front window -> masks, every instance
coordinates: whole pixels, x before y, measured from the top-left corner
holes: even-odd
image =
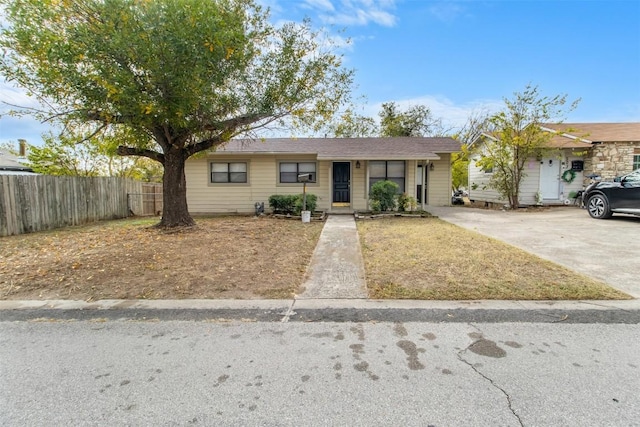
[[[302,174],[309,174],[309,182],[315,183],[317,175],[316,172],[316,162],[281,162],[279,166],[280,183],[299,183],[298,176]]]
[[[211,183],[247,183],[247,162],[211,162]]]
[[[379,181],[388,180],[398,184],[400,193],[405,193],[405,161],[369,161],[369,190],[372,185]]]
[[[635,170],[640,169],[640,153],[636,153],[638,154],[634,154],[633,161],[633,165],[632,170]]]

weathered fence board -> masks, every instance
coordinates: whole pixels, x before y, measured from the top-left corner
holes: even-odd
[[[149,213],[145,212],[142,199],[128,196],[134,194],[153,193],[154,200],[159,197],[161,210],[162,190],[160,185],[109,177],[63,177],[39,175],[0,175],[0,236],[13,235],[87,223],[107,219],[123,218],[133,214],[137,215],[158,213],[156,202]]]

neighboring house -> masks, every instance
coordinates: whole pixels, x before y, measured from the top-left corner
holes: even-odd
[[[21,163],[24,159],[5,152],[0,151],[0,175],[21,175],[28,174],[32,175],[35,174],[31,168]]]
[[[369,210],[369,190],[374,182],[387,179],[396,182],[402,191],[415,198],[420,206],[432,205],[441,206],[449,205],[451,200],[451,177],[450,154],[460,150],[460,143],[450,138],[303,138],[293,139],[233,140],[204,156],[187,160],[185,168],[187,189],[187,202],[191,213],[251,213],[255,211],[255,203],[264,202],[267,209],[269,196],[276,194],[300,194],[303,186],[298,180],[298,174],[310,174],[311,182],[307,184],[307,192],[317,195],[317,209],[335,213],[347,213]]]
[[[602,179],[609,180],[640,167],[640,123],[564,123],[542,125],[543,129],[556,133],[549,142],[550,153],[543,158],[529,158],[525,171],[526,175],[521,184],[520,191],[520,204],[525,206],[538,204],[549,205],[566,204],[572,202],[571,196],[582,189],[590,181],[588,176],[592,174],[599,175]],[[482,134],[473,144],[478,148],[469,165],[469,196],[471,200],[490,203],[503,204],[507,202],[499,194],[488,185],[493,171],[484,171],[474,163],[481,155],[486,138],[495,138],[490,134]]]
[[[567,138],[579,138],[583,141],[591,144],[591,149],[589,155],[585,157],[585,167],[586,175],[597,174],[604,180],[611,180],[616,177],[626,174],[640,167],[640,122],[632,123],[578,123],[546,124],[545,127],[554,131],[564,132]]]

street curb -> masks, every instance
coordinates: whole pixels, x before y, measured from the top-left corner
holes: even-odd
[[[367,300],[363,299],[341,300],[298,299],[294,300],[105,300],[93,302],[56,300],[50,301],[0,301],[0,322],[24,321],[37,322],[82,321],[100,322],[111,321],[139,321],[274,322],[286,323],[307,322],[418,322],[445,323],[501,323],[512,322],[582,324],[594,323],[615,324],[640,324],[640,301],[438,301],[392,300]]]
[[[379,309],[428,309],[451,310],[465,309],[470,310],[519,310],[523,311],[534,310],[616,310],[631,311],[640,310],[640,299],[627,300],[535,301],[479,300],[457,301],[410,300],[335,299],[297,299],[262,300],[198,299],[166,300],[100,300],[96,301],[68,300],[0,300],[0,311],[13,310],[123,310],[128,309],[165,310],[288,310],[292,305],[297,309],[319,310],[334,309],[358,309],[362,310]]]

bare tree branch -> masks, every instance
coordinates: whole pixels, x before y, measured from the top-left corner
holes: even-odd
[[[78,140],[78,144],[85,142],[91,139],[106,128],[108,125],[106,124],[104,124],[98,128],[95,132],[79,141]]]
[[[260,114],[255,113],[253,114],[248,114],[212,124],[206,125],[204,127],[205,130],[210,131],[227,131],[236,129],[240,127],[254,123],[272,115],[263,113]]]
[[[151,150],[132,147],[122,146],[117,147],[117,154],[123,156],[139,156],[146,157],[159,162],[164,165],[164,155],[155,151]]]

